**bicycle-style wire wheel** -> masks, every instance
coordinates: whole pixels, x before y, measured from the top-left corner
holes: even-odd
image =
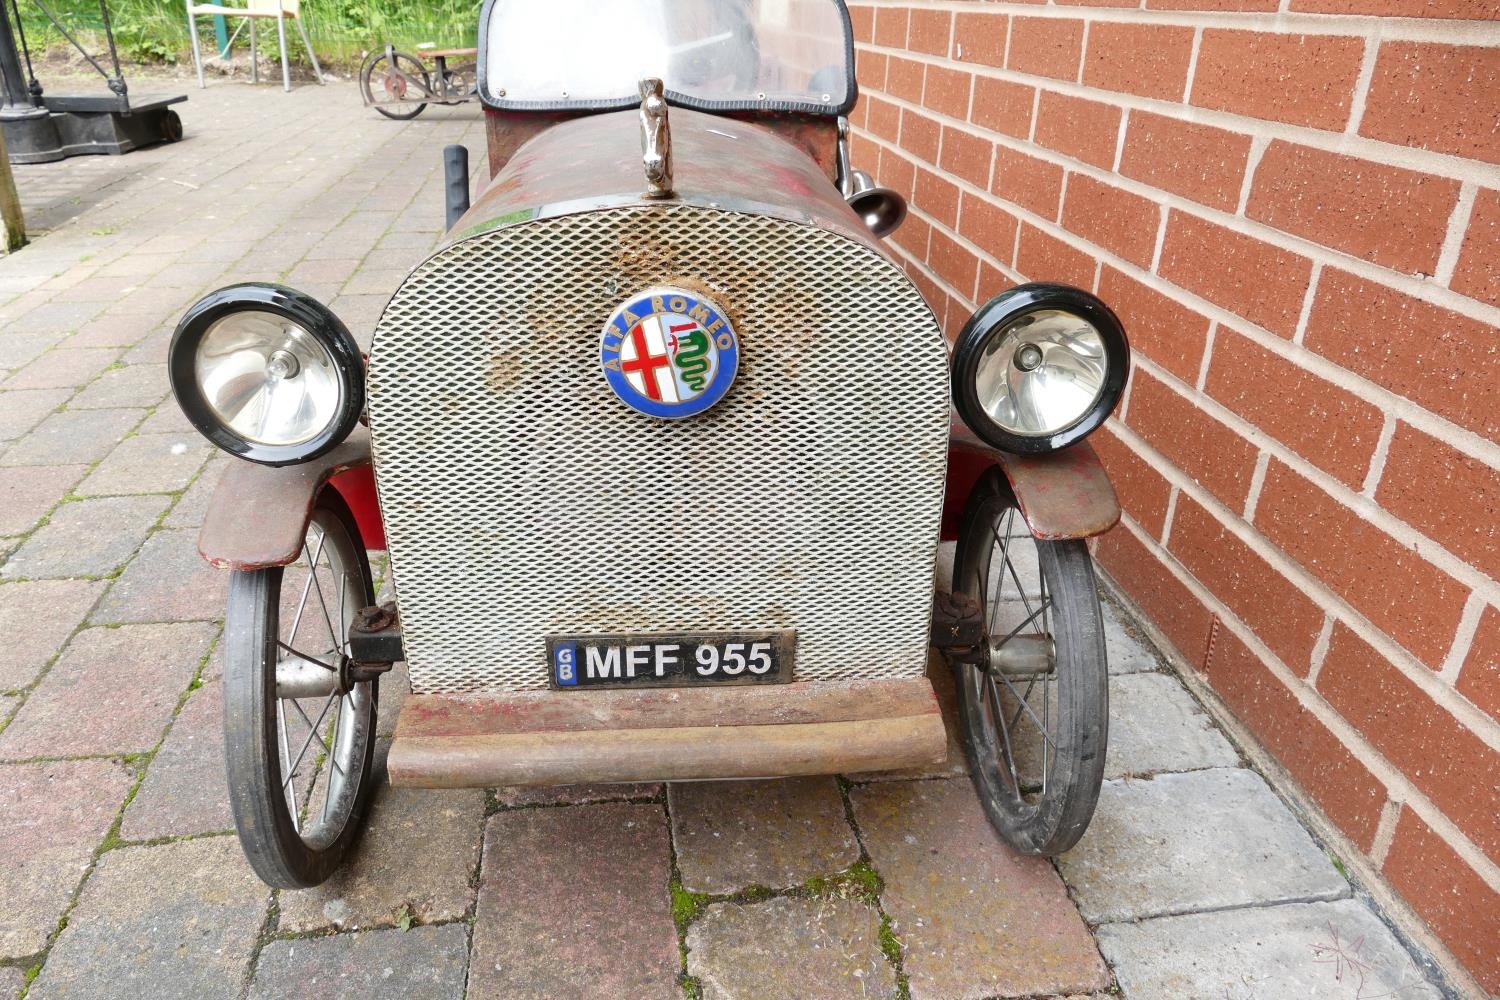
[[[395,120],[411,120],[425,109],[426,103],[407,103],[432,93],[430,76],[420,60],[407,53],[384,49],[373,53],[365,62],[360,71],[360,86],[364,100],[382,115]]]
[[[965,510],[955,552],[953,590],[979,602],[984,616],[984,641],[976,662],[955,663],[960,720],[972,778],[989,820],[1008,843],[1022,853],[1056,855],[1076,845],[1092,817],[1103,779],[1107,733],[1107,667],[1102,618],[1091,559],[1082,540],[1042,541],[1032,535],[1004,478],[992,470],[975,488]]]
[[[234,573],[230,585],[224,637],[225,750],[231,803],[241,844],[255,872],[270,885],[283,888],[309,887],[327,880],[357,837],[374,782],[377,680],[353,682],[348,669],[348,632],[356,612],[374,601],[370,568],[351,514],[335,490],[327,488],[315,503],[299,559],[289,566]]]

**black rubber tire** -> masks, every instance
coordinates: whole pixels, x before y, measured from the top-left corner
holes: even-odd
[[[962,663],[955,664],[959,713],[971,777],[988,818],[1001,837],[1018,852],[1054,856],[1076,845],[1094,814],[1103,779],[1108,735],[1108,673],[1102,616],[1091,558],[1083,540],[1045,541],[1034,539],[1037,567],[1051,601],[1050,634],[1052,638],[1057,720],[1052,761],[1046,772],[1045,791],[1028,800],[1016,792],[1007,772],[1002,742],[985,709],[984,674],[979,667]],[[987,579],[995,568],[995,527],[1011,510],[1013,522],[1020,524],[1018,506],[1008,484],[998,470],[992,470],[975,486],[963,514],[954,560],[953,589],[985,602]],[[1042,728],[1050,728],[1050,708],[1041,714],[1049,720]]]
[[[318,849],[307,844],[296,830],[281,784],[275,670],[283,569],[279,567],[231,574],[224,634],[224,736],[229,795],[240,843],[253,869],[264,882],[276,888],[308,888],[328,880],[358,838],[375,780],[374,753],[379,681],[369,681],[368,736],[350,814],[335,839]],[[330,532],[328,543],[344,547],[343,564],[358,568],[362,578],[358,584],[366,606],[374,603],[374,590],[368,560],[354,518],[337,491],[329,487],[319,495],[313,511],[330,513],[342,532]]]
[[[386,50],[379,50],[367,58],[360,71],[359,83],[364,98],[377,112],[390,119],[397,120],[410,120],[418,116],[428,105],[424,103],[411,106],[409,110],[392,110],[389,106],[377,104],[372,85],[372,79],[376,66],[386,60]],[[396,51],[391,54],[398,70],[404,60],[412,65],[403,71],[421,79],[430,93],[431,87],[430,77],[420,60],[407,53]]]

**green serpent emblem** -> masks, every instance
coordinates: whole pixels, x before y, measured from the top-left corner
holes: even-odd
[[[711,366],[707,356],[710,346],[709,337],[700,329],[695,329],[684,336],[674,335],[672,339],[673,352],[673,362],[681,373],[685,383],[696,392],[702,392],[705,385],[705,376]]]

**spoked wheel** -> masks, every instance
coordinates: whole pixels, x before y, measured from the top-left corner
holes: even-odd
[[[400,102],[410,97],[424,96],[431,93],[431,80],[421,61],[409,54],[392,50],[382,50],[370,55],[361,69],[360,84],[364,100],[382,115],[395,120],[410,120],[425,110],[426,104],[388,103],[381,102]]]
[[[349,626],[359,608],[374,604],[369,565],[350,512],[335,490],[325,489],[315,505],[298,561],[286,567],[233,573],[229,590],[224,643],[225,748],[231,803],[242,848],[257,874],[272,887],[293,888],[315,886],[330,877],[358,835],[372,787],[378,681],[353,681],[347,659]]]
[[[1002,475],[992,470],[976,487],[966,506],[955,553],[953,591],[973,598],[984,609],[985,637],[980,664],[956,662],[958,703],[972,779],[990,821],[1010,846],[1026,854],[1056,855],[1078,842],[1093,815],[1103,778],[1107,737],[1107,668],[1102,618],[1091,560],[1083,541],[1042,541],[1033,538]]]

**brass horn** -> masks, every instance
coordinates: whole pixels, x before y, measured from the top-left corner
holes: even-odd
[[[845,196],[848,203],[877,238],[884,238],[896,230],[904,221],[908,210],[905,198],[894,190],[876,185],[870,175],[862,170],[852,170],[850,174]]]

